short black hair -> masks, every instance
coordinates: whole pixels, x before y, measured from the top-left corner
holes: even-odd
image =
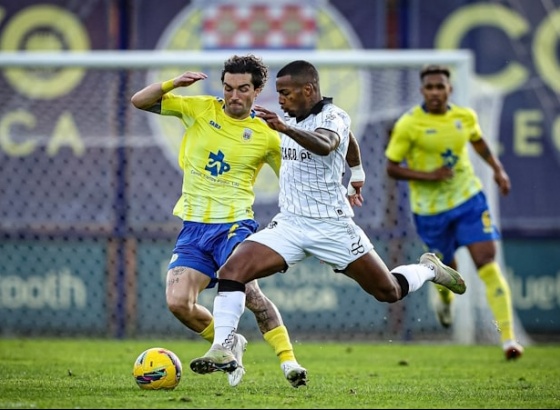
[[[301,83],[309,83],[307,82],[318,84],[319,82],[319,74],[315,66],[309,62],[304,60],[296,60],[289,63],[279,70],[277,74],[277,78],[288,75],[295,79]]]
[[[420,79],[423,80],[425,76],[433,74],[443,74],[449,79],[451,75],[449,67],[442,65],[431,64],[424,67],[420,72]]]
[[[224,67],[222,71],[221,78],[223,84],[225,73],[236,74],[240,74],[251,73],[251,80],[255,89],[263,88],[268,78],[268,67],[263,63],[262,59],[251,54],[243,56],[234,55],[224,62]]]

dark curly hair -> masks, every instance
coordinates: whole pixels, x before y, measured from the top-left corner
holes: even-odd
[[[221,78],[223,84],[225,73],[236,74],[241,74],[250,73],[252,82],[255,89],[263,88],[268,78],[268,68],[262,61],[262,59],[251,54],[243,56],[234,55],[224,62],[224,67],[222,71]]]

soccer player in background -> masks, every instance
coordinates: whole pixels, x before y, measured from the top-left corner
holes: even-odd
[[[207,78],[205,73],[187,71],[175,78],[151,84],[134,94],[130,100],[135,107],[153,113],[175,117],[182,121],[186,129],[178,156],[183,173],[182,193],[172,212],[183,220],[183,227],[178,236],[168,268],[166,283],[166,301],[169,309],[179,321],[209,342],[214,340],[213,317],[207,308],[198,303],[198,296],[205,288],[213,288],[217,282],[216,272],[231,254],[235,247],[258,228],[252,207],[254,202],[254,182],[263,165],[268,164],[278,176],[281,160],[279,135],[256,116],[252,109],[254,101],[265,86],[268,76],[268,69],[258,57],[248,56],[233,56],[224,63],[221,77],[223,97],[203,95],[195,96],[180,96],[170,92],[179,87],[188,87]],[[247,307],[254,313],[260,330],[279,358],[285,377],[291,382],[296,378],[301,385],[306,383],[307,372],[296,360],[288,332],[277,308],[259,288],[256,280],[247,285]],[[240,363],[248,342],[240,333],[230,341],[236,358]],[[237,386],[241,381],[245,371],[242,365],[228,375],[230,385]]]
[[[417,232],[429,251],[437,254],[445,264],[457,268],[455,253],[459,247],[466,246],[486,288],[486,296],[499,330],[504,353],[507,359],[515,359],[523,355],[523,348],[516,340],[515,335],[510,288],[495,259],[499,232],[493,223],[481,181],[475,174],[468,152],[468,142],[476,152],[494,171],[494,178],[502,195],[507,195],[510,190],[510,180],[500,161],[491,151],[484,139],[476,114],[472,109],[451,104],[448,100],[452,90],[450,82],[450,70],[446,66],[430,65],[420,71],[421,91],[424,101],[401,116],[394,125],[386,152],[388,175],[399,180],[407,180],[410,191],[410,203]],[[446,328],[452,324],[451,304],[454,294],[436,284],[439,296],[436,311],[440,323]]]
[[[427,281],[437,282],[460,294],[465,292],[466,286],[458,272],[442,264],[435,255],[428,253],[421,256],[420,263],[397,267],[390,271],[374,250],[372,244],[361,228],[352,219],[354,215],[351,204],[346,195],[347,189],[341,184],[350,138],[350,119],[347,113],[333,103],[331,98],[322,98],[318,72],[310,62],[298,60],[287,64],[277,73],[276,84],[280,107],[287,115],[286,120],[281,119],[276,113],[260,106],[254,106],[258,116],[264,119],[270,128],[281,133],[283,154],[280,175],[280,190],[279,199],[280,211],[265,228],[247,238],[219,270],[218,292],[213,307],[215,335],[211,348],[204,356],[191,361],[190,366],[194,372],[203,374],[212,372],[217,369],[228,372],[234,371],[238,365],[233,350],[237,327],[245,305],[247,286],[252,280],[282,272],[308,256],[314,256],[339,272],[353,279],[368,293],[380,301],[391,303],[401,300],[409,293],[417,290]]]

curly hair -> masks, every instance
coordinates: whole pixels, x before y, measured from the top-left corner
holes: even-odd
[[[234,55],[224,62],[224,67],[222,71],[221,78],[223,84],[225,73],[236,74],[241,74],[250,73],[252,83],[255,89],[263,88],[268,78],[268,67],[263,63],[262,59],[251,54],[243,56]]]

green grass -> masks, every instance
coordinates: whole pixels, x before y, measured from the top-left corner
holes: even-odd
[[[196,375],[189,368],[190,360],[205,353],[209,346],[206,342],[148,340],[16,339],[0,339],[0,356],[2,364],[0,391],[0,408],[225,408],[273,408],[277,409],[300,408],[459,408],[560,408],[560,345],[537,345],[527,347],[524,356],[516,362],[507,362],[498,346],[480,346],[411,344],[325,343],[297,343],[296,352],[299,360],[309,371],[309,385],[295,389],[285,380],[271,348],[262,341],[250,341],[244,360],[248,372],[241,384],[235,388],[229,387],[225,374]],[[141,351],[154,346],[167,347],[175,352],[183,362],[183,378],[174,391],[148,391],[139,389],[132,376],[132,365]]]

